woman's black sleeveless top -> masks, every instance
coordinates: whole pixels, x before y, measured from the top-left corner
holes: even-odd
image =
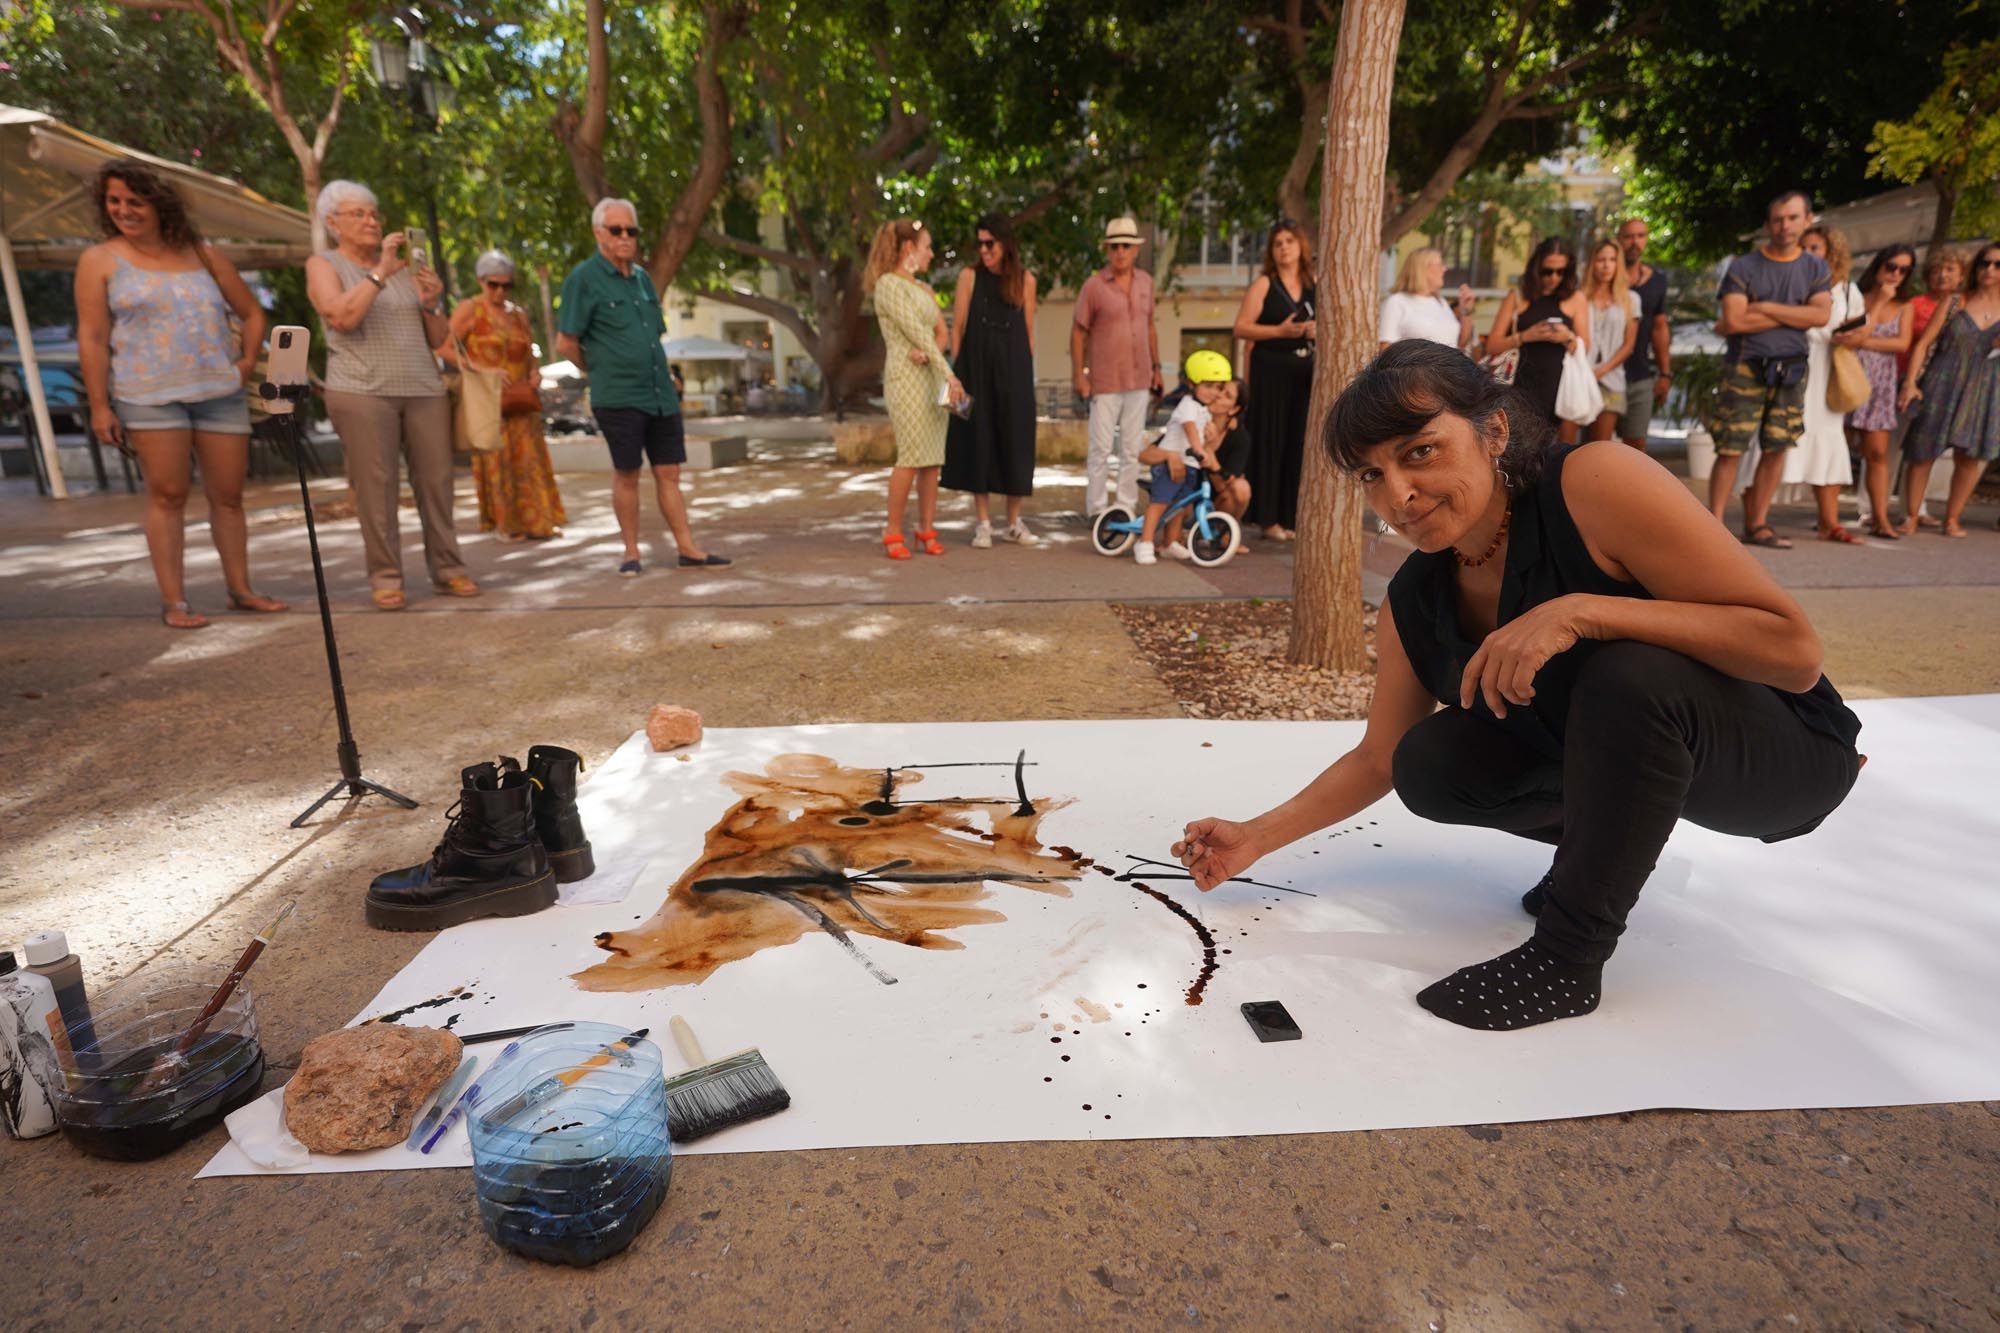
[[[1569,511],[1562,488],[1563,463],[1578,445],[1553,451],[1533,492],[1514,499],[1496,625],[1504,625],[1535,606],[1570,593],[1646,598],[1651,596],[1640,584],[1615,579],[1596,565]],[[1412,552],[1391,581],[1388,596],[1398,635],[1417,677],[1441,704],[1457,708],[1463,672],[1480,645],[1466,636],[1459,625],[1453,552],[1448,549],[1436,553]],[[1569,700],[1579,670],[1602,643],[1585,639],[1548,662],[1534,679],[1536,694],[1529,707],[1509,706],[1505,718],[1495,718],[1482,697],[1476,697],[1471,711],[1551,757],[1560,756]],[[1809,693],[1774,690],[1808,728],[1853,746],[1861,724],[1824,674]]]

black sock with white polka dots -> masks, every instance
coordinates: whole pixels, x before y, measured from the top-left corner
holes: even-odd
[[[1592,1012],[1599,1006],[1602,963],[1579,964],[1562,960],[1536,939],[1494,959],[1459,970],[1419,992],[1416,1002],[1430,1013],[1470,1029],[1508,1031]]]
[[[1546,901],[1546,895],[1552,881],[1554,872],[1552,867],[1534,887],[1525,892],[1521,899],[1521,905],[1524,911],[1532,917],[1539,917]]]

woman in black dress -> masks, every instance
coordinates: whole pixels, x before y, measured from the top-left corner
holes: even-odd
[[[1512,385],[1555,428],[1562,443],[1574,443],[1579,432],[1575,423],[1557,421],[1555,406],[1564,358],[1573,342],[1584,342],[1587,351],[1588,308],[1578,284],[1577,261],[1572,247],[1561,237],[1547,237],[1538,244],[1529,260],[1518,290],[1508,292],[1485,344],[1489,357],[1518,349],[1519,357]]]
[[[977,516],[972,546],[984,549],[993,545],[990,494],[1006,497],[1005,540],[1029,547],[1040,541],[1021,520],[1022,500],[1032,493],[1036,439],[1032,336],[1036,297],[1035,277],[1024,269],[1010,224],[999,214],[987,214],[977,222],[978,263],[962,269],[956,288],[950,359],[973,402],[970,418],[953,417],[949,424],[941,484],[947,489],[973,493]]]
[[[1681,819],[1721,833],[1775,842],[1809,833],[1845,799],[1861,766],[1854,744],[1861,724],[1821,672],[1822,646],[1804,611],[1663,466],[1614,440],[1553,450],[1547,425],[1458,351],[1422,340],[1402,340],[1377,356],[1335,402],[1320,446],[1362,487],[1373,511],[1416,548],[1392,580],[1377,628],[1378,674],[1366,732],[1354,748],[1292,798],[1249,821],[1195,820],[1174,849],[1202,891],[1245,872],[1261,857],[1327,826],[1345,823],[1393,790],[1416,816],[1496,830],[1554,846],[1552,869],[1521,900],[1536,925],[1527,944],[1426,986],[1413,997],[1427,1011],[1465,1027],[1506,1031],[1591,1012],[1600,1005],[1602,973],[1670,834]]]
[[[1248,287],[1233,328],[1236,337],[1251,343],[1247,388],[1249,429],[1252,441],[1248,478],[1252,490],[1246,522],[1272,540],[1290,540],[1294,536],[1306,427],[1313,379],[1315,322],[1315,276],[1302,228],[1295,221],[1280,220],[1271,231],[1260,276]]]

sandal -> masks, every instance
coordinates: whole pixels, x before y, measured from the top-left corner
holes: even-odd
[[[285,602],[250,591],[240,594],[230,590],[228,599],[233,607],[240,611],[262,614],[279,613],[287,611],[291,608]]]
[[[376,609],[384,611],[395,611],[404,609],[407,604],[406,596],[401,589],[386,588],[372,590],[371,599]]]
[[[1769,524],[1759,526],[1753,530],[1746,530],[1741,537],[1743,544],[1774,549],[1790,549],[1792,544],[1789,540],[1778,536]]]
[[[945,549],[939,540],[935,530],[915,532],[914,536],[917,543],[927,554],[942,557],[945,553]]]
[[[1915,527],[1927,529],[1938,529],[1944,526],[1941,522],[1926,512],[1920,510],[1914,522]]]
[[[885,547],[885,555],[892,560],[908,560],[913,558],[902,534],[885,532],[881,539]]]
[[[1861,540],[1841,525],[1836,524],[1832,528],[1819,530],[1817,534],[1819,540],[1847,544],[1859,544]]]
[[[465,598],[481,596],[481,590],[470,577],[461,574],[452,576],[435,585],[437,591],[444,595]]]
[[[1891,526],[1885,525],[1871,525],[1869,529],[1869,536],[1881,540],[1896,541],[1901,539],[1901,534]]]
[[[164,604],[161,613],[162,623],[170,628],[185,630],[198,629],[209,625],[208,618],[193,610],[186,600]]]
[[[1947,522],[1942,529],[1942,535],[1948,538],[1964,538],[1968,536],[1968,530],[1958,523],[1954,522]]]

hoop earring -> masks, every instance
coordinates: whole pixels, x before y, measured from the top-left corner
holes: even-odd
[[[1511,492],[1512,486],[1512,481],[1507,471],[1498,459],[1495,459],[1495,471],[1503,490]]]

